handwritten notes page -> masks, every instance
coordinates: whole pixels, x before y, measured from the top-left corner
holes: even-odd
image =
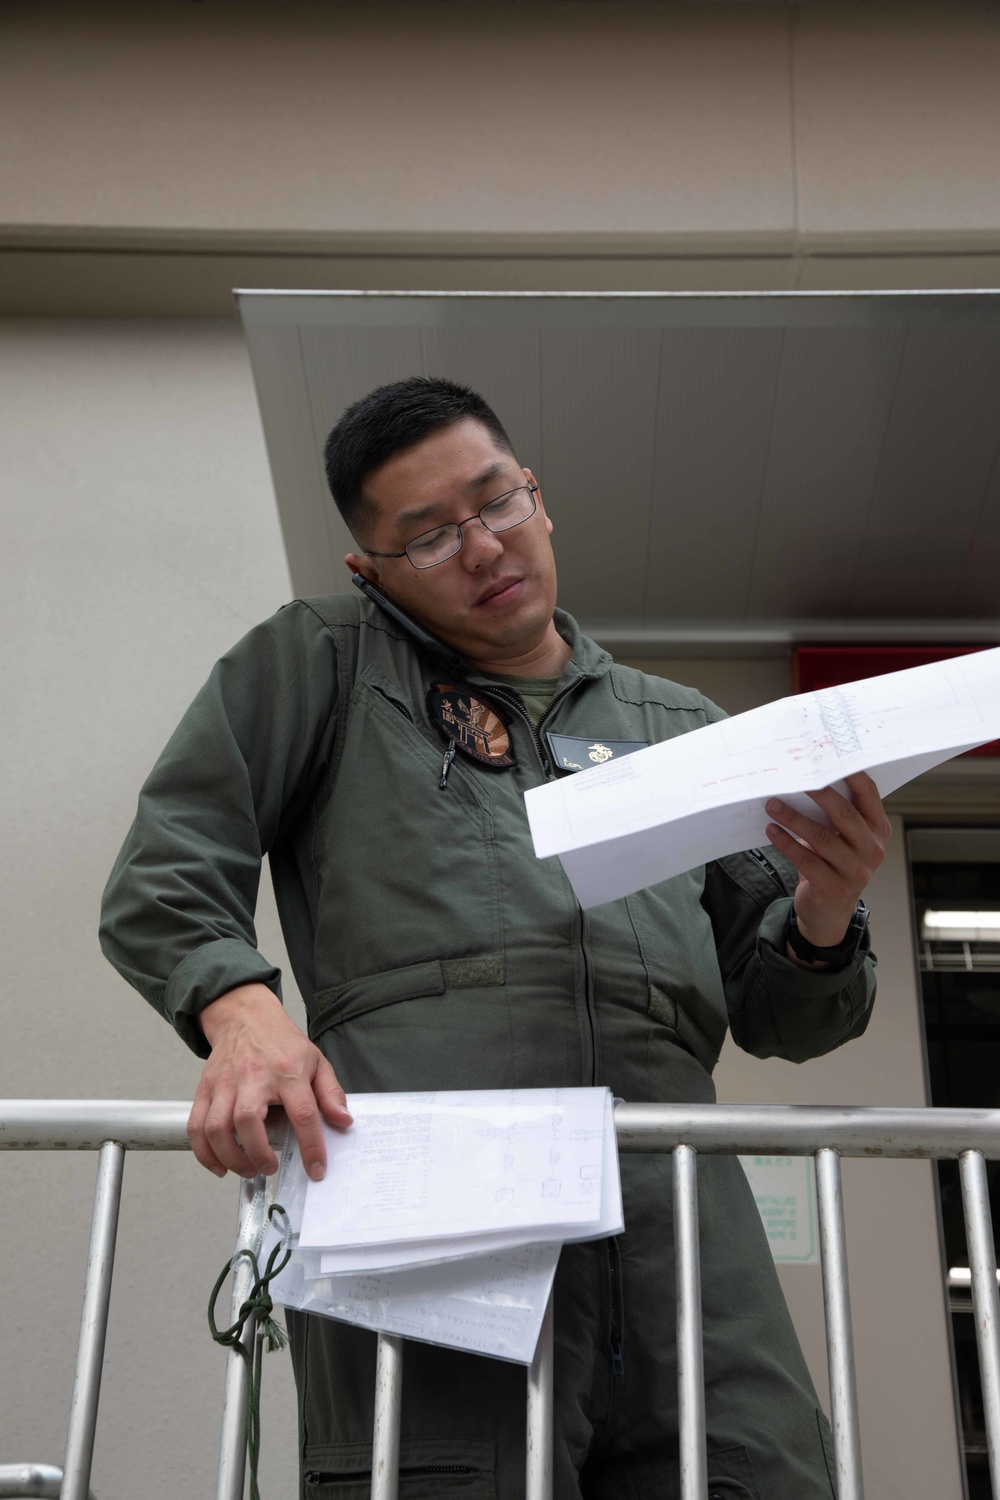
[[[845,792],[844,777],[867,770],[884,796],[949,757],[1000,736],[1000,652],[999,648],[781,700],[527,792],[525,801],[537,857],[558,856],[584,909],[624,896],[716,858],[767,842],[765,800],[776,795],[814,818],[822,818],[807,792],[830,784]]]
[[[276,1194],[288,1218],[270,1231],[263,1253],[283,1240],[293,1251],[289,1265],[272,1286],[273,1299],[284,1305],[391,1332],[526,1363],[532,1359],[562,1242],[619,1233],[624,1228],[612,1099],[606,1088],[349,1096],[353,1129],[327,1133],[328,1171],[322,1184],[308,1181],[293,1139],[284,1153]]]

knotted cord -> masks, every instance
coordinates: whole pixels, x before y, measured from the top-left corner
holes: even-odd
[[[211,1293],[208,1309],[208,1322],[214,1342],[235,1350],[248,1366],[247,1411],[247,1448],[250,1472],[250,1500],[260,1500],[257,1476],[260,1442],[260,1396],[263,1353],[279,1350],[287,1345],[287,1335],[272,1316],[273,1303],[268,1290],[271,1281],[280,1274],[291,1258],[292,1248],[279,1241],[270,1252],[262,1275],[257,1257],[250,1249],[240,1250],[223,1268]],[[234,1271],[240,1259],[247,1259],[251,1265],[254,1278],[250,1293],[239,1309],[238,1317],[231,1327],[220,1331],[215,1321],[215,1307],[220,1292],[230,1271]],[[247,1322],[252,1319],[254,1328],[253,1354],[247,1349],[242,1337]],[[287,1220],[284,1209],[275,1202],[268,1210],[268,1222],[280,1213]]]

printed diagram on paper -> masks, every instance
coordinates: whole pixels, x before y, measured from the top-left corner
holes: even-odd
[[[309,1258],[310,1269],[317,1275],[336,1276],[376,1270],[397,1270],[411,1266],[520,1248],[546,1238],[551,1226],[530,1225],[495,1229],[481,1233],[447,1237],[439,1234],[432,1204],[428,1217],[436,1232],[426,1239],[394,1239],[387,1243],[367,1242],[346,1248],[305,1250],[300,1253]],[[623,1227],[619,1169],[611,1096],[604,1091],[602,1160],[600,1175],[600,1201],[598,1218],[592,1223],[569,1226],[563,1223],[558,1239],[600,1238],[619,1233]],[[588,1181],[593,1181],[593,1167],[588,1165],[581,1169]],[[552,1217],[556,1219],[561,1194],[553,1200]],[[550,1170],[557,1171],[561,1163],[549,1161]],[[351,1108],[357,1108],[354,1095]]]
[[[293,1135],[286,1140],[275,1194],[282,1211],[270,1230],[263,1254],[282,1243],[292,1255],[270,1289],[279,1304],[369,1327],[530,1364],[563,1242],[614,1236],[624,1228],[612,1098],[606,1087],[349,1096],[355,1124],[345,1132],[327,1131],[328,1171],[322,1183],[307,1179]]]
[[[583,907],[620,897],[721,856],[767,843],[765,800],[777,795],[812,817],[823,819],[806,792],[824,785],[842,786],[847,775],[868,770],[883,796],[950,756],[1000,736],[1000,648],[778,701],[527,792],[526,806],[537,857],[559,856]]]
[[[723,738],[728,754],[735,759],[745,755],[769,757],[777,763],[783,758],[818,775],[840,772],[857,757],[910,754],[914,740],[932,717],[943,714],[963,720],[968,714],[972,731],[985,722],[981,707],[956,673],[949,670],[954,664],[945,662],[801,695],[722,722]],[[794,721],[796,708],[801,718],[798,733]],[[913,672],[922,674],[916,682],[912,681]]]
[[[605,1089],[504,1091],[413,1096],[366,1095],[363,1115],[349,1132],[325,1131],[329,1166],[324,1182],[312,1185],[306,1201],[300,1237],[301,1247],[364,1245],[391,1236],[396,1241],[427,1238],[426,1217],[432,1206],[437,1236],[455,1237],[530,1225],[591,1223],[600,1215]]]

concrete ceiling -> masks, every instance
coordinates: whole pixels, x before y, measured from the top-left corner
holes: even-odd
[[[340,589],[349,537],[327,495],[320,456],[326,433],[348,403],[378,384],[414,373],[442,374],[471,384],[497,409],[521,458],[539,476],[555,527],[561,603],[612,649],[633,654],[767,654],[803,640],[1000,641],[1000,293],[474,294],[244,292],[239,294],[294,588],[306,596]]]

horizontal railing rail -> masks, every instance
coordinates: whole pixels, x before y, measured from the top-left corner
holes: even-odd
[[[0,1496],[60,1495],[60,1500],[92,1500],[90,1484],[124,1166],[125,1151],[181,1151],[191,1149],[186,1132],[190,1101],[0,1099],[0,1150],[66,1150],[98,1152],[98,1171],[65,1458],[62,1470],[49,1464],[0,1465]],[[217,1500],[242,1500],[245,1477],[247,1364],[233,1349],[227,1359],[224,1388]],[[241,1182],[236,1250],[253,1245],[259,1236],[263,1220],[263,1197],[254,1183]],[[245,1259],[233,1269],[232,1322],[250,1291],[252,1272]],[[249,1323],[242,1340],[248,1349],[254,1332]],[[23,1477],[27,1488],[12,1487]]]
[[[114,1140],[128,1150],[177,1151],[190,1149],[186,1126],[191,1107],[190,1101],[0,1099],[0,1150],[98,1150],[105,1141]]]
[[[619,1151],[671,1150],[682,1143],[712,1154],[762,1154],[811,1155],[827,1146],[848,1157],[921,1159],[952,1158],[973,1147],[989,1159],[1000,1159],[1000,1110],[810,1106],[617,1104],[614,1112]]]
[[[24,1463],[20,1464],[0,1464],[0,1500],[60,1500],[64,1477],[64,1472],[61,1466],[41,1463]],[[94,1500],[93,1494],[88,1500]]]
[[[698,1153],[810,1156],[815,1158],[833,1434],[839,1500],[864,1500],[840,1164],[841,1157],[897,1159],[959,1159],[993,1498],[1000,1500],[1000,1297],[985,1162],[1000,1159],[1000,1111],[797,1106],[617,1104],[615,1114],[618,1147],[623,1152],[670,1152],[673,1157],[677,1292],[678,1406],[682,1500],[706,1500],[707,1480],[698,1230],[697,1163]],[[0,1150],[94,1150],[99,1152],[98,1177],[61,1500],[88,1500],[125,1151],[187,1149],[187,1101],[0,1100]],[[397,1500],[404,1342],[396,1336],[378,1336],[371,1496],[375,1500]],[[553,1344],[551,1302],[527,1382],[526,1500],[552,1500]],[[241,1500],[245,1479],[246,1363],[231,1350],[226,1370],[217,1500]],[[260,1240],[265,1200],[258,1183],[241,1183],[237,1251]],[[54,1465],[7,1465],[0,1476],[23,1472],[31,1494],[53,1493]],[[250,1267],[241,1261],[233,1276],[233,1317],[249,1292]]]

